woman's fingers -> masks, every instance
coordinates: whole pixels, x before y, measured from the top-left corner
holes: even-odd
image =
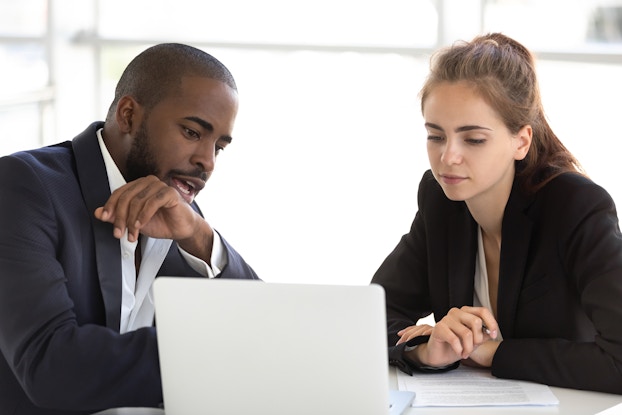
[[[430,335],[432,331],[433,327],[424,323],[423,325],[416,325],[410,326],[402,330],[397,333],[400,337],[396,345],[409,341],[411,339],[419,336]]]

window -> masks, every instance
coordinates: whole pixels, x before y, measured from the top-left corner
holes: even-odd
[[[48,52],[46,46],[47,18],[45,0],[28,0],[21,2],[0,2],[0,73],[0,124],[3,139],[0,143],[0,154],[36,146],[42,143],[42,126],[44,122],[49,123],[49,108],[52,98],[49,79]]]
[[[0,58],[4,64],[0,68],[0,154],[74,138],[92,121],[104,119],[118,78],[130,59],[150,44],[166,41],[188,42],[213,54],[227,65],[238,82],[241,104],[232,144],[219,158],[216,172],[198,200],[211,224],[240,251],[266,281],[365,283],[408,228],[415,214],[417,183],[428,166],[425,139],[417,94],[427,72],[429,55],[439,46],[483,32],[501,31],[516,38],[537,53],[542,96],[551,124],[565,144],[578,156],[593,179],[605,187],[622,207],[622,192],[610,173],[616,164],[616,99],[622,92],[621,0],[341,0],[289,1],[285,0],[206,2],[186,0],[26,0],[0,3]]]

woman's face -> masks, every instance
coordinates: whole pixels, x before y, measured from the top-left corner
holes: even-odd
[[[531,142],[531,126],[525,126],[516,135],[512,135],[498,114],[476,91],[473,86],[465,82],[450,83],[444,82],[434,87],[423,103],[423,115],[427,132],[427,150],[432,171],[448,198],[457,201],[476,201],[481,199],[487,203],[506,203],[514,178],[514,161],[524,158]]]

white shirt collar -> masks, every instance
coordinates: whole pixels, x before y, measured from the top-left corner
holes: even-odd
[[[114,191],[127,183],[120,171],[109,152],[103,140],[102,129],[99,129],[96,133],[103,158],[105,164],[111,192]]]

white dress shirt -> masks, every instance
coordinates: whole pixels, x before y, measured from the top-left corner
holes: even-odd
[[[475,307],[483,307],[488,308],[492,313],[492,306],[490,298],[489,290],[488,277],[486,265],[485,252],[483,242],[483,237],[481,227],[478,227],[478,251],[476,257],[474,288],[474,300],[473,302]],[[501,332],[499,329],[496,340],[500,341],[502,338]]]
[[[122,271],[122,294],[120,328],[121,333],[152,325],[155,312],[152,291],[152,284],[170,248],[172,240],[151,238],[140,234],[141,249],[141,260],[138,277],[136,273],[135,258],[135,251],[138,244],[127,239],[127,229],[125,234],[120,240]],[[211,268],[205,261],[193,256],[179,247],[179,251],[193,269],[204,276],[212,278],[218,275],[226,264],[226,255],[219,235],[214,231],[214,240],[211,259]],[[105,164],[111,192],[126,184],[126,182],[104,143],[100,129],[96,132]]]

